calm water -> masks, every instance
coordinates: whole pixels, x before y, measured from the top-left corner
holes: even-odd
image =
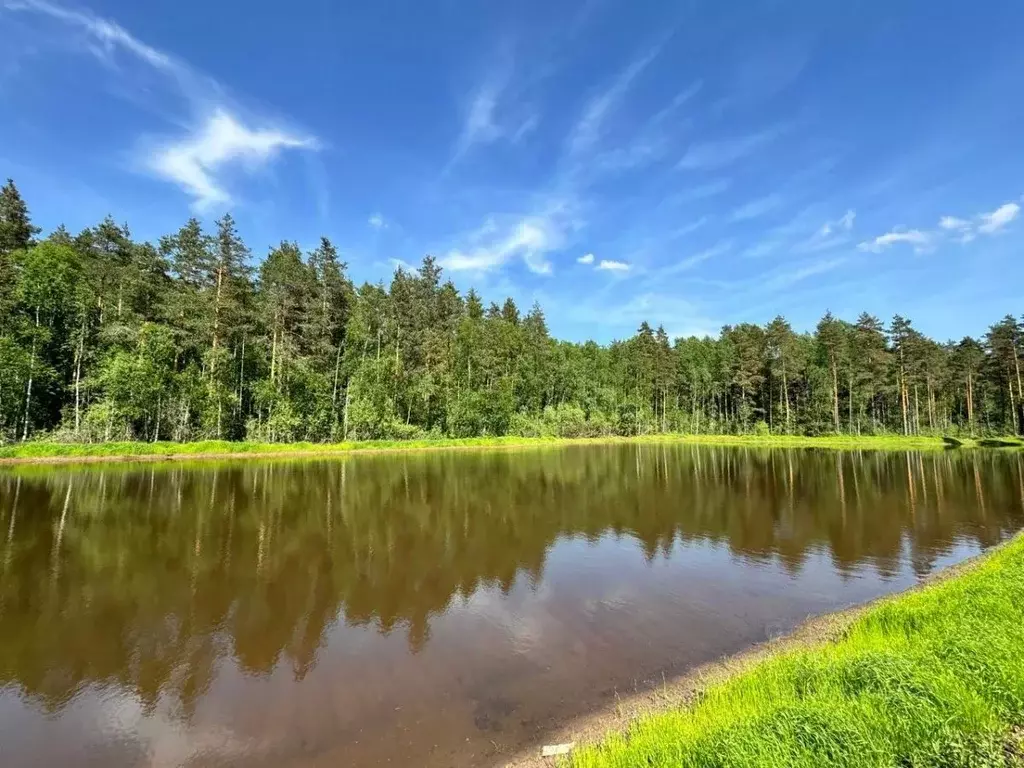
[[[17,469],[0,475],[0,765],[476,766],[493,764],[525,745],[541,742],[555,725],[698,664],[781,633],[808,617],[909,586],[931,571],[993,545],[1024,524],[1024,457],[999,452],[891,453],[760,451],[672,446],[590,446],[548,450],[351,457],[341,461]]]

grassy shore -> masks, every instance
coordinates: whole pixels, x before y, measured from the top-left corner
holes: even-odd
[[[831,644],[780,653],[703,692],[686,708],[641,716],[625,734],[609,735],[602,744],[581,748],[566,763],[573,768],[764,766],[991,766],[1024,765],[1024,538],[1019,537],[948,579],[870,607]]]
[[[458,439],[452,438],[402,441],[353,441],[331,444],[309,443],[264,443],[213,441],[186,443],[162,442],[155,443],[123,442],[84,444],[29,441],[0,447],[0,462],[7,463],[139,460],[154,459],[216,458],[258,456],[326,456],[363,451],[408,451],[462,448],[555,446],[578,444],[649,443],[679,443],[772,448],[779,447],[851,450],[925,450],[951,447],[942,437],[866,436],[845,435],[814,437],[786,435],[695,435],[667,434],[623,438],[619,437],[575,438],[483,437]],[[959,447],[976,447],[980,441],[964,440]],[[1020,442],[1010,438],[1000,444],[1022,446]]]

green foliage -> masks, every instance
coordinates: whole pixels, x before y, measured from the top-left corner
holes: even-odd
[[[1024,432],[1024,386],[1020,369],[1024,340],[1020,322],[1007,315],[982,338],[941,345],[922,336],[905,317],[895,316],[888,331],[878,319],[864,313],[852,324],[827,313],[813,333],[796,333],[782,316],[763,326],[747,323],[725,326],[718,338],[677,338],[644,322],[632,337],[607,344],[559,342],[551,337],[543,310],[536,304],[524,313],[511,298],[487,306],[473,290],[461,295],[429,255],[417,270],[398,269],[388,283],[353,285],[334,245],[326,237],[308,254],[287,240],[254,260],[228,215],[208,234],[195,218],[153,246],[133,240],[129,229],[109,218],[73,237],[61,228],[42,242],[12,181],[0,190],[0,442],[54,434],[62,440],[252,440],[270,442],[417,439],[425,435],[455,438],[504,435],[559,437],[648,435],[670,433],[787,435],[878,434],[982,436]]]
[[[892,600],[866,613],[833,645],[778,656],[723,684],[708,689],[691,708],[641,718],[625,736],[612,736],[602,745],[582,750],[570,760],[574,768],[602,768],[616,766],[819,766],[823,765],[1008,766],[1006,747],[1024,716],[1024,540],[1019,538],[968,573],[943,584]]]

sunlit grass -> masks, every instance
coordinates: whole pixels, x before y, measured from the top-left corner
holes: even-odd
[[[632,437],[563,438],[551,437],[518,437],[514,436],[377,441],[351,441],[339,443],[266,443],[211,441],[185,443],[163,442],[120,442],[85,444],[36,441],[0,446],[0,459],[99,458],[163,457],[268,454],[291,454],[324,455],[362,451],[462,448],[551,446],[576,444],[664,442],[759,447],[819,448],[857,450],[924,450],[950,447],[939,437],[886,435],[880,436],[841,435],[814,437],[787,435],[697,435],[663,434]],[[1009,438],[1002,444],[1021,446],[1020,440]],[[973,447],[977,441],[964,440],[961,447]]]
[[[612,735],[602,745],[581,750],[568,761],[572,768],[767,766],[987,766],[1020,765],[1019,737],[1013,731],[1024,724],[1024,539],[1018,538],[963,575],[876,606],[853,623],[838,642],[779,656],[707,691],[696,704],[685,710],[644,716],[624,735]]]

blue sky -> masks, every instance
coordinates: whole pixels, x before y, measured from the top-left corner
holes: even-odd
[[[112,213],[140,238],[156,239],[194,214],[209,222],[230,209],[257,259],[283,237],[311,248],[324,233],[338,244],[356,281],[388,279],[396,266],[434,254],[461,289],[476,286],[486,299],[543,304],[553,333],[563,338],[608,340],[630,335],[644,318],[675,334],[714,333],[726,322],[765,322],[781,312],[799,329],[811,328],[826,309],[852,320],[863,309],[887,318],[899,311],[938,339],[979,332],[1004,313],[1021,313],[1024,86],[1024,4],[1017,2],[694,2],[418,0],[341,3],[330,0],[177,2],[0,0],[0,176],[14,176],[41,227],[81,229]]]

